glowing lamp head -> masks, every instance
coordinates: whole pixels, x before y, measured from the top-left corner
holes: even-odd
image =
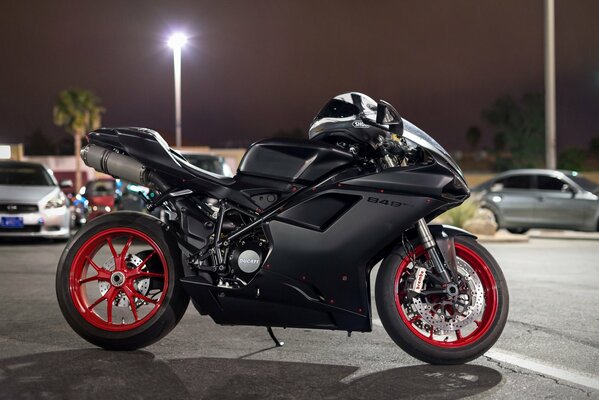
[[[176,33],[172,35],[171,35],[167,42],[167,45],[173,49],[181,49],[185,44],[187,40],[187,36],[182,33]]]

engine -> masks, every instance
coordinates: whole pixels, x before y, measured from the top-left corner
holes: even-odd
[[[230,274],[234,277],[246,283],[249,282],[260,268],[267,253],[268,247],[266,239],[257,237],[249,237],[237,243],[239,244],[230,251],[228,258],[228,263]]]

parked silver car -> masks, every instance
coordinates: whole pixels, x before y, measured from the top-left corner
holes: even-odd
[[[8,161],[0,161],[0,237],[38,237],[62,239],[68,239],[70,234],[70,211],[67,205],[67,200],[60,188],[72,186],[72,181],[62,181],[60,187],[50,169],[41,164],[30,162]]]
[[[584,231],[599,231],[599,185],[572,171],[562,171],[539,169],[522,169],[504,172],[472,189],[472,193],[478,193],[482,198],[483,206],[493,212],[500,228],[505,228],[514,233],[525,233],[529,228],[568,229]]]

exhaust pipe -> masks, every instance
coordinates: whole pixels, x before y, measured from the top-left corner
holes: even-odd
[[[151,182],[149,180],[150,172],[145,166],[129,156],[115,152],[94,144],[91,144],[84,147],[81,151],[81,157],[86,165],[96,170],[110,175],[119,178],[144,186],[149,186]]]

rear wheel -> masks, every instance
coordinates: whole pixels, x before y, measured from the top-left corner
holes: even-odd
[[[131,350],[146,346],[158,340],[169,332],[178,322],[187,308],[189,300],[179,281],[181,269],[177,248],[168,238],[160,221],[140,213],[120,212],[103,215],[85,225],[67,246],[59,263],[56,280],[57,297],[65,319],[78,334],[90,342],[104,348],[118,350]]]
[[[491,347],[499,337],[506,323],[508,312],[508,293],[505,279],[497,263],[487,251],[472,238],[456,236],[455,243],[459,279],[455,294],[449,295],[431,277],[431,264],[423,247],[419,246],[408,254],[402,248],[385,259],[377,276],[375,294],[378,313],[385,328],[391,337],[404,351],[425,362],[436,364],[460,364],[479,357]],[[421,287],[413,284],[419,275],[425,277]]]

